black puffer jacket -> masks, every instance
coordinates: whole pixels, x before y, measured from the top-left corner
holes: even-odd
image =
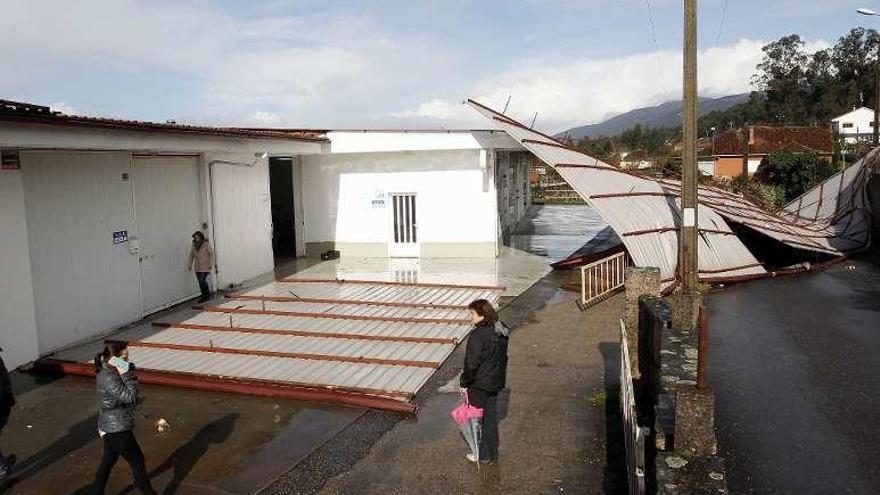
[[[138,398],[138,381],[136,377],[133,363],[130,367],[129,371],[121,375],[113,368],[105,364],[97,375],[97,393],[99,410],[98,425],[99,430],[106,433],[116,433],[131,430],[134,425],[134,412]]]
[[[13,394],[10,377],[8,371],[2,358],[0,358],[0,416],[4,417],[8,416],[9,411],[15,403],[15,399]]]
[[[493,325],[478,324],[472,331],[468,339],[464,366],[459,385],[464,388],[471,388],[491,394],[497,393],[505,387],[506,376],[508,332],[507,328],[500,324]]]

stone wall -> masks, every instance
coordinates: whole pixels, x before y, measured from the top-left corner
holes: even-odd
[[[644,295],[655,296],[660,296],[660,269],[653,267],[627,267],[625,271],[625,314],[624,321],[627,331],[627,339],[630,352],[630,363],[634,380],[639,377],[640,370],[638,358],[639,298]]]
[[[645,419],[652,425],[652,434],[648,441],[646,464],[654,471],[649,474],[656,494],[727,493],[724,462],[717,454],[714,425],[714,394],[709,390],[698,390],[696,386],[697,364],[697,333],[692,322],[681,320],[681,315],[688,313],[681,306],[695,304],[694,300],[674,299],[669,300],[651,296],[642,296],[639,300],[640,313],[639,343],[653,342],[651,349],[643,348],[639,352],[648,363],[643,363],[639,397],[646,407],[640,407],[644,412]]]

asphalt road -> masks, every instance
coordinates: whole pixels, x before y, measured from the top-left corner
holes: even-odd
[[[726,458],[731,493],[762,494],[874,494],[880,492],[880,310],[880,256],[875,254],[839,264],[822,273],[742,284],[711,293],[707,299],[710,310],[710,381],[717,395],[716,410],[719,449]]]

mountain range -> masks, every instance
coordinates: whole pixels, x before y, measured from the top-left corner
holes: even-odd
[[[578,140],[587,137],[614,136],[639,124],[643,127],[654,128],[664,128],[679,127],[681,124],[682,100],[669,101],[656,106],[635,109],[608,119],[600,123],[578,126],[558,134],[554,137],[568,137],[574,140]],[[723,111],[735,105],[748,101],[749,93],[739,94],[716,98],[699,98],[698,112],[700,116],[716,111]]]

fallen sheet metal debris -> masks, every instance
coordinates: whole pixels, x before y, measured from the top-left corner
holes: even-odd
[[[866,185],[878,157],[876,148],[862,160],[827,180],[788,205],[779,213],[768,212],[740,195],[714,187],[700,187],[698,192],[699,276],[701,281],[712,282],[743,280],[772,275],[738,238],[727,222],[744,226],[794,248],[840,257],[871,245],[871,214]],[[467,100],[469,105],[488,118],[548,165],[553,166],[572,187],[600,213],[621,239],[636,266],[660,267],[663,287],[672,287],[678,276],[678,233],[682,218],[680,202],[681,181],[653,178],[634,171],[621,169],[589,156],[473,100]]]
[[[137,364],[142,382],[251,394],[345,403],[353,405],[413,412],[411,400],[470,330],[466,304],[481,297],[496,303],[504,288],[460,285],[420,284],[375,281],[294,279],[275,282],[243,293],[231,295],[221,304],[203,308],[198,314],[181,322],[164,326],[154,334],[128,343],[131,360]],[[47,360],[38,365],[74,374],[93,375],[90,363]]]

